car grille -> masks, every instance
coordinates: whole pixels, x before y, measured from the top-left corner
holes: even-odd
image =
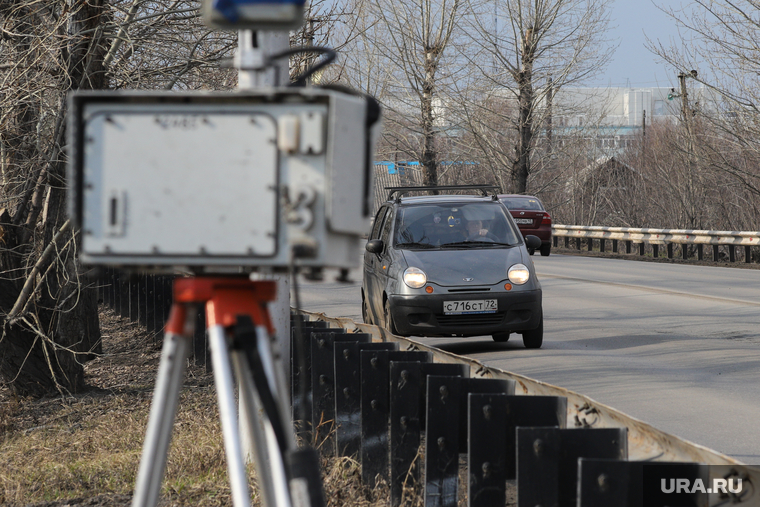
[[[440,326],[478,326],[497,325],[502,322],[505,314],[502,312],[497,313],[485,314],[450,315],[436,315],[436,318]]]

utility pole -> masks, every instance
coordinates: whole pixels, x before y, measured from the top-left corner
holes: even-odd
[[[553,97],[554,93],[553,84],[553,77],[548,77],[547,102],[547,116],[546,125],[547,149],[549,158],[551,159],[553,152]]]

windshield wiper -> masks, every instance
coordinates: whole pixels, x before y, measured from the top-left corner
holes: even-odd
[[[427,244],[428,243],[409,242],[405,242],[407,243],[397,243],[394,247],[401,248],[422,248],[424,249],[435,248],[435,245]]]
[[[477,241],[471,241],[467,240],[463,241],[450,243],[440,245],[441,248],[450,247],[458,247],[465,246],[470,247],[474,246],[479,247],[500,246],[505,246],[509,247],[516,246],[508,243],[495,242]]]

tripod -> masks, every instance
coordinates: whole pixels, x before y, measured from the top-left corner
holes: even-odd
[[[175,279],[173,289],[174,299],[166,329],[158,373],[132,505],[136,507],[153,507],[157,504],[181,388],[193,333],[197,306],[204,304],[207,317],[208,342],[210,350],[231,487],[233,506],[250,507],[250,499],[245,462],[241,442],[241,431],[246,428],[250,437],[264,504],[271,507],[290,507],[314,491],[314,468],[304,463],[316,465],[317,480],[321,480],[315,455],[306,450],[297,450],[290,420],[283,361],[278,349],[273,347],[273,329],[266,303],[275,299],[275,283],[268,281],[252,281],[246,278],[202,277]],[[241,413],[238,427],[233,378],[233,368],[238,379]]]

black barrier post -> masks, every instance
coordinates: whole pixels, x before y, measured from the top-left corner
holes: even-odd
[[[398,342],[384,342],[364,343],[355,341],[351,342],[338,341],[334,343],[335,383],[335,416],[337,432],[337,456],[348,456],[359,460],[361,448],[361,370],[360,355],[361,351],[398,350]]]
[[[459,454],[468,451],[467,432],[468,423],[467,398],[468,393],[497,394],[514,394],[515,380],[449,377],[431,375],[427,377],[427,416],[425,447],[425,506],[455,507],[457,503]]]
[[[311,426],[312,402],[311,364],[312,358],[312,336],[316,333],[323,333],[346,332],[341,328],[329,328],[329,323],[322,321],[311,321],[301,326],[291,325],[291,388],[292,414],[295,428],[299,436],[309,444],[312,440],[312,430]],[[306,364],[299,364],[302,357]],[[297,335],[300,329],[301,335]]]
[[[312,400],[312,421],[313,445],[325,456],[337,456],[336,419],[336,409],[335,400],[336,396],[334,344],[338,341],[367,343],[371,341],[371,335],[366,333],[344,333],[333,332],[327,333],[312,334],[311,352],[312,356],[311,366]]]
[[[427,376],[427,418],[425,448],[425,487],[424,506],[451,507],[457,506],[459,453],[459,418],[462,384],[457,377]]]
[[[419,452],[422,432],[426,424],[426,380],[429,375],[465,377],[469,376],[469,367],[465,364],[430,363],[391,361],[390,366],[390,436],[391,458],[391,476],[393,483],[398,489],[396,497],[400,498],[412,487],[417,493],[420,489],[422,465]]]
[[[503,394],[484,394],[470,393],[468,397],[468,450],[467,465],[468,469],[467,498],[469,507],[505,505],[506,499],[507,462],[510,458],[505,452],[506,448],[507,432],[503,430],[507,424],[507,399],[511,395]]]
[[[362,482],[369,490],[384,482],[391,485],[389,460],[390,456],[389,437],[390,405],[390,361],[412,361],[429,362],[433,360],[431,352],[409,351],[362,350],[361,354],[361,450]],[[399,505],[391,494],[391,505]]]
[[[559,507],[575,507],[577,503],[578,458],[590,458],[623,460],[627,459],[627,428],[594,428],[562,429],[551,427],[518,427],[517,432],[517,471],[518,507],[534,507],[538,505],[555,505]]]
[[[692,485],[698,479],[709,488],[709,466],[696,463],[623,461],[604,459],[580,458],[579,463],[578,504],[584,507],[604,507],[612,505],[616,507],[637,507],[654,504],[659,505],[670,504],[661,490],[660,480],[686,480]],[[708,506],[708,493],[697,490],[692,492],[682,493],[680,498],[671,498],[675,505]],[[647,498],[647,487],[654,489],[654,498]]]

